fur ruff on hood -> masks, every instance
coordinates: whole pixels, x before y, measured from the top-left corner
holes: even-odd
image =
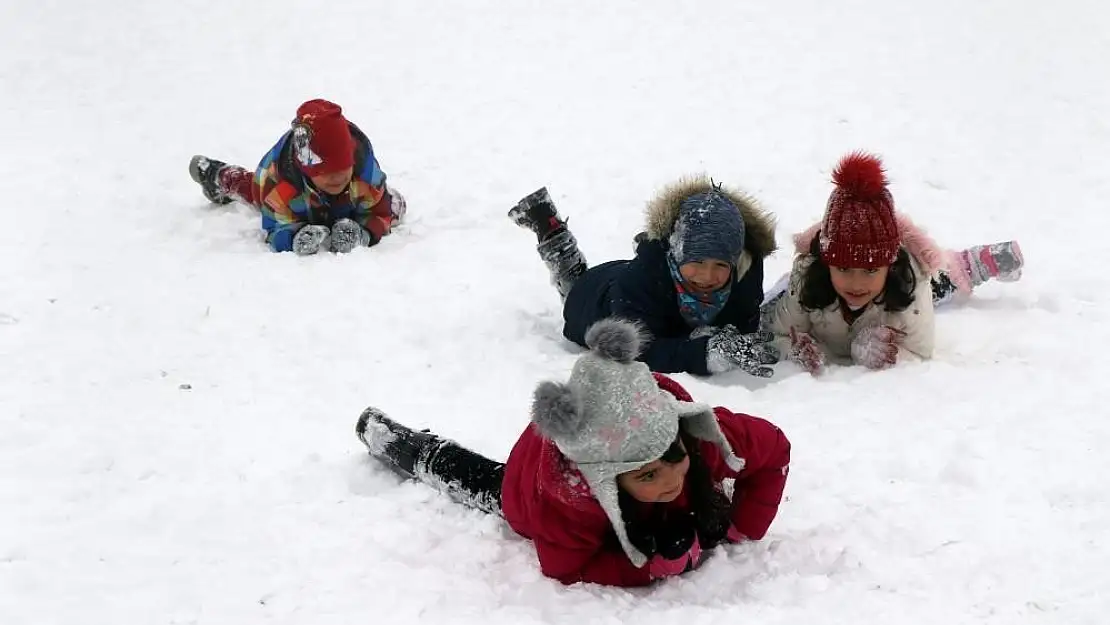
[[[712,191],[716,188],[708,176],[700,175],[681,179],[664,188],[646,206],[646,223],[645,232],[649,240],[667,241],[673,231],[683,200],[697,193]],[[764,259],[777,249],[774,233],[775,227],[774,217],[760,207],[754,198],[736,189],[722,186],[718,189],[738,207],[744,222],[745,230],[744,252],[752,257]]]

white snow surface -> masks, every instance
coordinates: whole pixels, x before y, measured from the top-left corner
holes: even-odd
[[[2,625],[460,623],[1103,624],[1110,609],[1109,297],[1106,264],[1110,161],[1109,10],[1101,1],[879,0],[740,2],[469,0],[232,3],[215,0],[84,2],[6,2],[0,26],[0,167],[4,180],[0,284],[0,617]],[[1020,283],[985,285],[969,303],[938,313],[936,359],[877,373],[841,367],[816,380],[785,363],[766,384],[740,374],[707,379],[676,376],[699,399],[772,419],[793,441],[792,473],[778,518],[762,542],[722,549],[697,572],[641,590],[561,585],[540,575],[532,546],[496,519],[452,503],[426,486],[403,482],[367,457],[352,428],[369,403],[415,427],[429,427],[492,457],[504,458],[527,421],[530,395],[538,380],[565,378],[579,350],[561,338],[561,305],[534,250],[534,239],[504,216],[517,199],[546,184],[592,262],[629,257],[647,199],[679,175],[703,172],[749,191],[778,216],[780,251],[767,262],[767,285],[791,265],[790,235],[822,216],[835,160],[854,148],[883,155],[897,204],[949,247],[1018,238],[1028,265]],[[409,200],[409,221],[374,249],[308,258],[271,254],[259,240],[259,217],[245,206],[209,206],[186,172],[195,152],[252,167],[289,124],[299,102],[316,96],[335,100],[371,137],[383,169]]]

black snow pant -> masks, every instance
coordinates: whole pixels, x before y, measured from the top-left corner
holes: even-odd
[[[447,494],[458,502],[491,514],[501,516],[501,491],[505,468],[505,464],[490,459],[463,447],[451,440],[441,439],[418,468],[416,475],[419,480]]]

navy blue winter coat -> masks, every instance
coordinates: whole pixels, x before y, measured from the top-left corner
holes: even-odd
[[[682,200],[690,195],[712,189],[708,179],[696,179],[677,184],[667,189],[648,205],[646,236],[638,245],[634,259],[612,261],[590,268],[572,287],[564,303],[564,337],[585,347],[584,336],[587,328],[602,318],[616,316],[640,322],[651,335],[647,350],[639,357],[654,371],[663,373],[684,372],[708,376],[706,353],[708,337],[690,338],[693,329],[679,312],[676,288],[667,264],[668,243]],[[739,192],[723,189],[740,210],[745,222],[745,243],[740,258],[734,260],[734,282],[728,301],[712,322],[713,326],[735,325],[741,332],[753,332],[758,329],[763,292],[763,260],[776,249],[773,219],[757,207],[753,200]]]

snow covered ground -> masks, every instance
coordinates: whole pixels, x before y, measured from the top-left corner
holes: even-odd
[[[890,623],[1103,623],[1110,608],[1110,420],[1106,419],[1110,301],[1106,202],[1110,194],[1110,86],[1110,11],[1100,2],[789,0],[773,3],[640,1],[217,2],[211,1],[83,3],[6,2],[0,26],[0,168],[3,178],[0,308],[0,624],[9,625],[332,623]],[[968,304],[939,314],[937,358],[879,374],[841,368],[817,380],[784,363],[767,385],[739,375],[710,380],[678,376],[698,398],[773,419],[793,441],[792,477],[778,519],[764,542],[721,551],[696,573],[641,591],[562,586],[539,575],[532,547],[496,520],[454,505],[423,486],[402,483],[367,459],[351,430],[359,411],[371,402],[411,425],[433,428],[491,456],[504,457],[527,420],[528,397],[538,379],[565,377],[577,350],[560,339],[560,306],[527,235],[503,216],[518,197],[547,184],[593,262],[629,256],[645,199],[677,175],[702,171],[754,194],[779,217],[781,243],[822,214],[835,159],[859,147],[884,155],[898,205],[951,247],[1018,238],[1029,263],[1021,283],[984,286]],[[409,199],[410,221],[375,249],[310,258],[268,253],[249,208],[208,206],[185,171],[189,156],[199,152],[252,167],[287,125],[297,104],[314,96],[333,99],[372,137],[384,170]],[[770,259],[770,278],[789,268],[788,248]]]

